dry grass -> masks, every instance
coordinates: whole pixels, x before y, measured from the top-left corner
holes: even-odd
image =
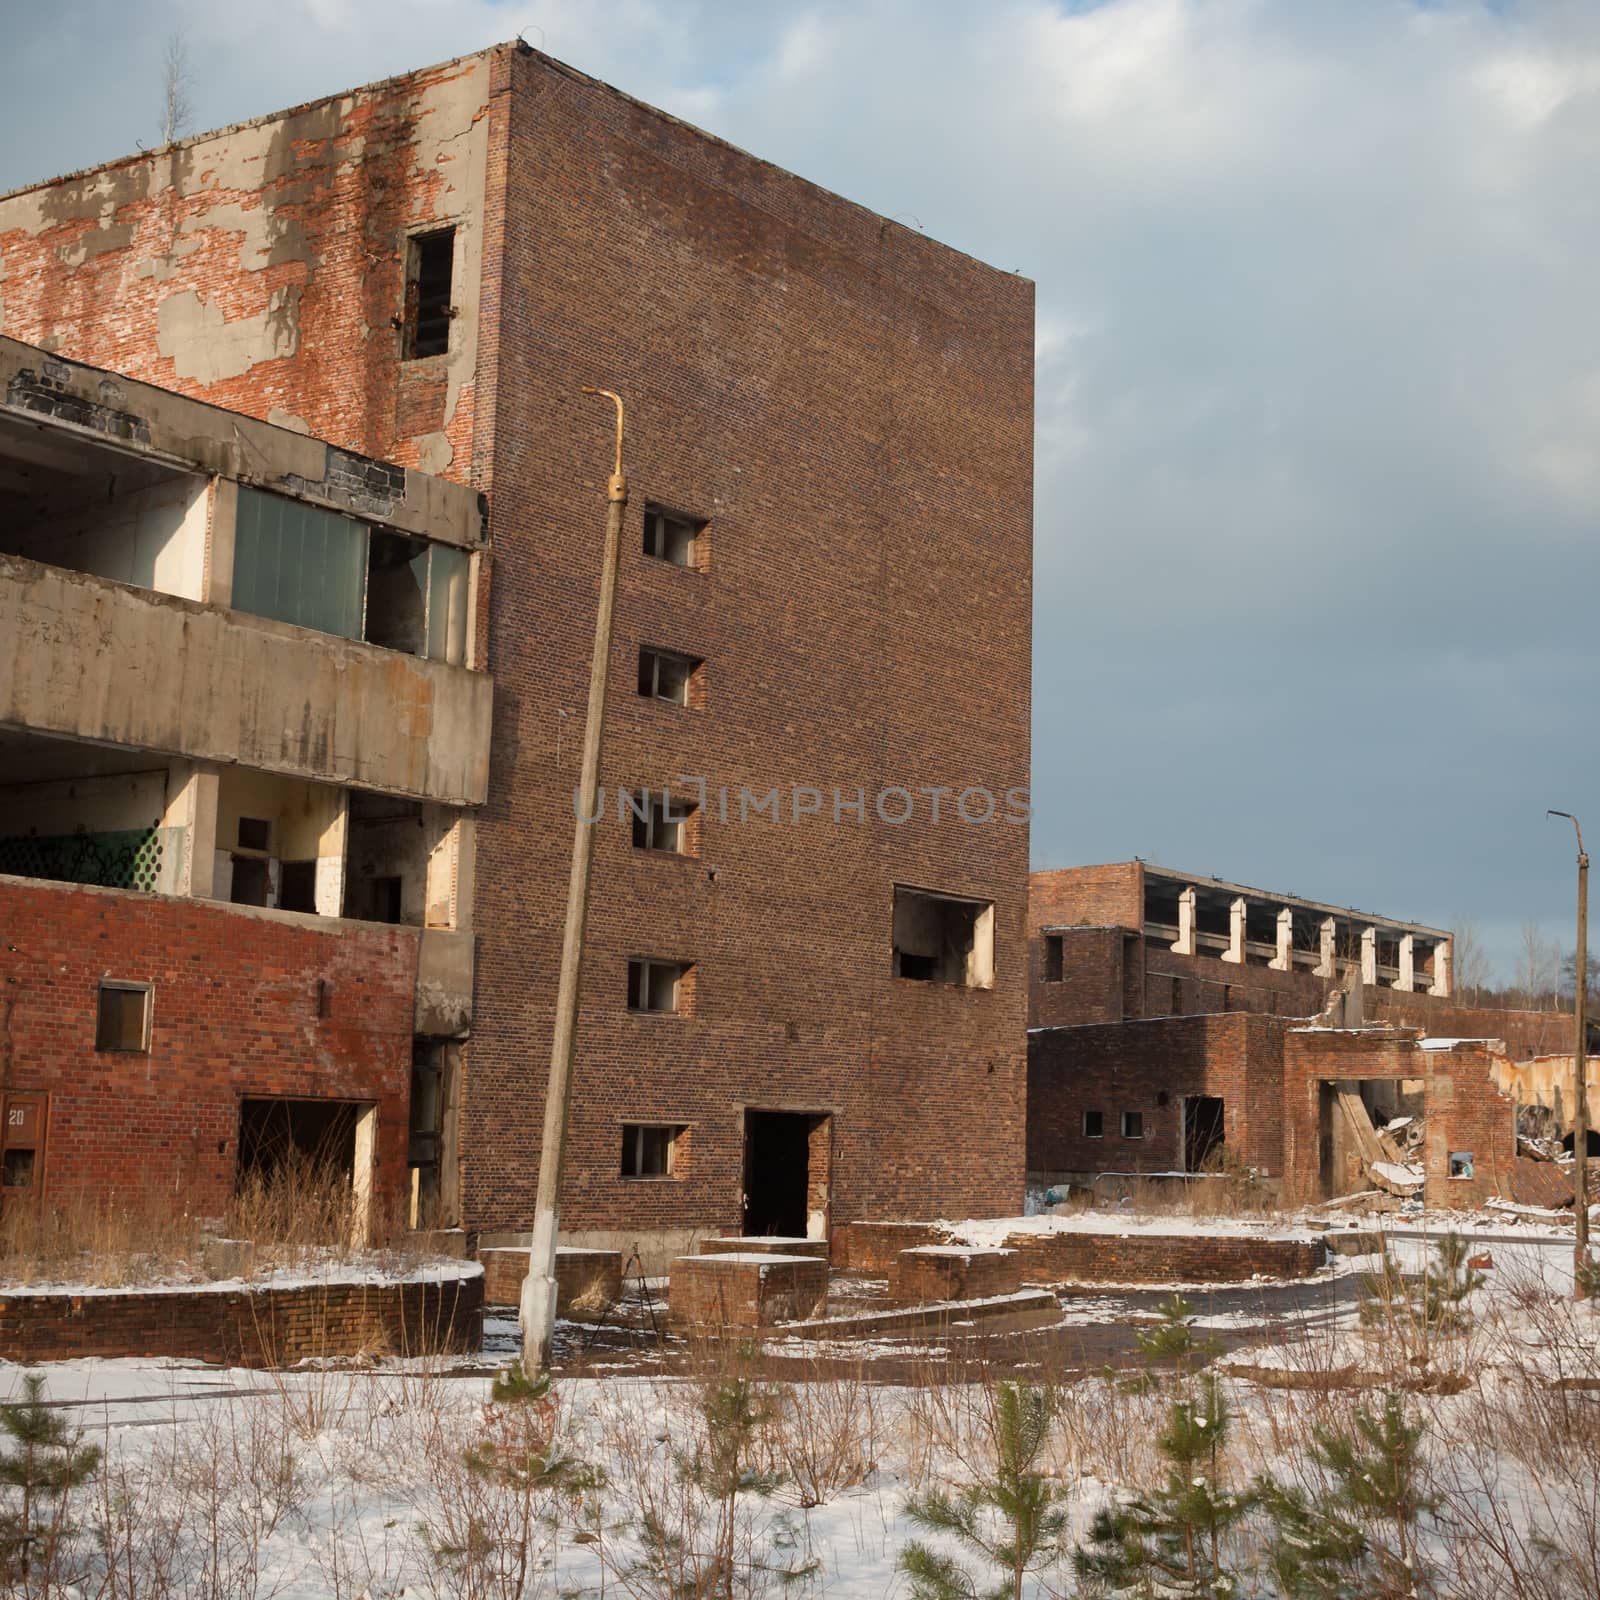
[[[356,1245],[354,1198],[349,1174],[336,1165],[293,1152],[270,1172],[258,1170],[245,1175],[222,1217],[204,1218],[192,1214],[171,1196],[147,1191],[105,1195],[68,1194],[35,1206],[14,1206],[0,1216],[0,1283],[16,1286],[75,1283],[106,1287],[201,1280],[215,1275],[248,1277],[277,1269],[378,1258],[389,1266],[404,1266],[419,1252],[413,1235],[387,1218],[376,1217],[369,1231],[375,1245]],[[214,1245],[244,1245],[216,1263]]]

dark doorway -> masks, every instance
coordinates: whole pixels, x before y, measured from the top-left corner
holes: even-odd
[[[1220,1163],[1224,1139],[1224,1101],[1221,1097],[1191,1096],[1184,1100],[1184,1151],[1186,1172],[1200,1172],[1214,1168]]]
[[[745,1115],[744,1199],[743,1232],[748,1236],[809,1237],[809,1220],[826,1216],[830,1118],[826,1115],[787,1112],[747,1111]]]

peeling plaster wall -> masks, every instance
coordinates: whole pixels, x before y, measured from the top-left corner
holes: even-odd
[[[346,448],[466,481],[470,475],[488,139],[489,55],[483,53],[0,198],[0,333],[325,438]],[[456,228],[453,300],[457,308],[446,356],[402,364],[396,320],[403,310],[408,236],[450,224]]]

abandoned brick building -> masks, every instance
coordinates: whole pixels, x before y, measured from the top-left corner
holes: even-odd
[[[419,1217],[454,1178],[446,1087],[471,1020],[471,820],[486,795],[491,683],[472,657],[470,568],[482,551],[483,513],[472,489],[355,455],[306,436],[0,338],[0,1050],[6,1201],[115,1189],[169,1196],[207,1215],[221,1212],[238,1174],[297,1150],[344,1163],[361,1201],[357,1216]]]
[[[1416,1153],[1430,1204],[1466,1203],[1510,1190],[1516,1154],[1516,1099],[1504,1089],[1508,1060],[1554,1048],[1572,1036],[1570,1016],[1464,1006],[1453,993],[1450,932],[1135,862],[1033,873],[1030,891],[1028,1166],[1033,1183],[1092,1182],[1109,1175],[1197,1173],[1224,1164],[1251,1169],[1289,1201],[1309,1200],[1359,1187],[1365,1164],[1404,1164],[1380,1141],[1382,1123],[1411,1116],[1427,1145]]]
[[[726,145],[522,45],[507,45],[0,198],[1,334],[266,422],[487,496],[490,544],[474,548],[464,660],[437,667],[494,690],[486,785],[441,793],[415,745],[466,732],[415,705],[408,683],[435,664],[392,653],[376,671],[396,716],[305,748],[322,763],[308,778],[475,809],[459,862],[474,878],[471,1037],[443,1063],[460,1126],[439,1189],[439,1215],[488,1234],[530,1223],[610,454],[610,415],[581,386],[615,388],[628,402],[629,531],[620,568],[603,782],[564,1213],[567,1240],[671,1250],[712,1226],[820,1234],[852,1216],[1013,1211],[1022,1197],[1025,1076],[1027,827],[997,798],[1028,783],[1033,288]],[[306,642],[351,628],[332,577],[281,623]],[[228,929],[216,948],[275,968],[264,946],[287,922],[207,907]],[[7,884],[8,890],[142,916],[141,890],[93,892]],[[393,926],[292,924],[349,947],[411,950]],[[61,769],[29,746],[8,760],[9,781],[42,782]],[[221,1037],[197,1043],[194,1071],[227,1069]],[[42,581],[20,552],[4,582],[27,594]],[[408,781],[357,777],[350,764],[383,757]]]

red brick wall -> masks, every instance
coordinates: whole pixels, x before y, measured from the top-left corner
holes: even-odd
[[[1321,1239],[1284,1239],[1148,1233],[1114,1234],[1095,1232],[1012,1235],[1006,1245],[1018,1253],[1023,1283],[1108,1283],[1239,1282],[1258,1276],[1296,1278],[1309,1276],[1324,1264],[1327,1251]]]
[[[831,1112],[831,1217],[1012,1211],[1021,1204],[1026,984],[1026,828],[930,817],[928,798],[910,825],[831,820],[832,789],[1023,784],[1028,764],[1032,285],[978,264],[531,55],[509,59],[511,129],[494,469],[496,730],[494,795],[478,830],[479,988],[467,1089],[467,1215],[484,1228],[524,1226],[531,1214],[562,907],[610,447],[608,409],[577,390],[600,381],[628,396],[631,502],[621,557],[604,780],[609,792],[687,774],[712,784],[697,858],[643,858],[611,817],[598,837],[563,1224],[586,1229],[741,1225],[742,1106]],[[902,982],[891,977],[891,888],[896,881],[995,900],[997,981],[989,992]],[[639,1119],[690,1125],[692,1167],[673,1182],[631,1184],[618,1177],[618,1124]],[[684,957],[697,963],[693,1017],[634,1017],[623,1009],[628,956]],[[639,531],[647,499],[710,519],[708,567],[692,572],[643,558]],[[639,645],[679,648],[706,659],[703,708],[641,702],[632,683]],[[799,822],[738,818],[738,787],[823,790],[830,814]]]
[[[83,1357],[126,1358],[163,1356],[250,1367],[285,1366],[306,1359],[389,1353],[408,1355],[445,1352],[476,1353],[482,1346],[483,1277],[470,1267],[438,1283],[374,1284],[333,1283],[248,1291],[196,1289],[74,1295],[62,1293],[0,1295],[0,1359],[21,1363]]]
[[[1424,1051],[1416,1043],[1416,1034],[1387,1031],[1364,1033],[1341,1031],[1289,1032],[1284,1049],[1285,1138],[1284,1143],[1285,1197],[1294,1203],[1327,1197],[1335,1107],[1325,1106],[1322,1085],[1329,1081],[1416,1078],[1425,1079],[1425,1203],[1433,1207],[1458,1208],[1478,1205],[1491,1196],[1512,1196],[1515,1155],[1514,1103],[1492,1081],[1489,1053],[1469,1043],[1447,1051]],[[1473,1179],[1450,1179],[1447,1159],[1452,1151],[1472,1151],[1475,1171]],[[1343,1188],[1344,1174],[1332,1172],[1332,1188]]]
[[[1054,925],[1080,925],[1142,929],[1144,920],[1143,864],[1135,861],[1034,872],[1030,875],[1028,923],[1031,931]]]
[[[1062,956],[1060,981],[1045,979],[1046,935],[1037,935],[1030,940],[1031,981],[1029,1027],[1058,1027],[1120,1021],[1125,1014],[1127,978],[1137,978],[1140,941],[1119,928],[1070,928],[1060,934]]]
[[[931,1222],[859,1220],[834,1234],[835,1259],[839,1265],[853,1271],[878,1275],[886,1274],[902,1250],[950,1242],[949,1231]]]
[[[399,927],[318,923],[313,919],[119,891],[0,878],[0,1064],[7,1089],[50,1094],[43,1186],[48,1197],[107,1190],[172,1199],[203,1216],[222,1212],[235,1182],[240,1098],[259,1095],[375,1102],[378,1116],[376,1198],[395,1205],[404,1191],[417,932]],[[98,985],[102,977],[154,984],[149,1053],[100,1052],[95,1049]],[[319,1015],[318,979],[327,980],[327,1016]]]
[[[1225,1147],[1231,1156],[1267,1175],[1281,1171],[1281,1042],[1287,1023],[1264,1017],[1242,1014],[1151,1019],[1030,1034],[1029,1044],[1028,1169],[1038,1173],[1150,1172],[1183,1170],[1182,1100],[1187,1095],[1221,1096],[1225,1102]],[[1121,1112],[1140,1111],[1145,1135],[1136,1141],[1121,1138]],[[1083,1136],[1083,1111],[1101,1111],[1104,1131],[1098,1140]]]

